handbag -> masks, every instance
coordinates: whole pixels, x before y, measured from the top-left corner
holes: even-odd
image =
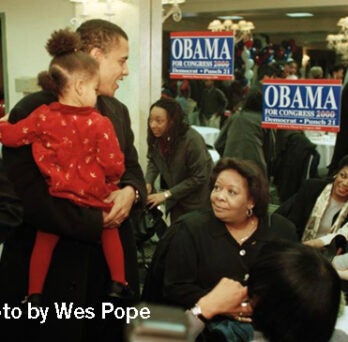
[[[152,208],[146,207],[139,214],[139,216],[134,228],[135,238],[137,242],[143,242],[149,239],[156,233],[161,233],[168,227],[162,217],[163,213],[156,207]]]

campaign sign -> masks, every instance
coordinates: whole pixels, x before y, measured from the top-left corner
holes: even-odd
[[[170,36],[171,59],[170,62],[170,78],[175,79],[202,79],[231,80],[233,76],[234,46],[234,39],[233,32],[172,32]]]
[[[267,80],[263,82],[263,110],[262,127],[267,128],[298,130],[313,130],[333,132],[338,132],[340,123],[340,102],[342,83],[338,80],[319,79],[295,80],[280,79],[282,80]]]

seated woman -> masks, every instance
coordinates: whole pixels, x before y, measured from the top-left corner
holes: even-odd
[[[276,212],[286,217],[295,224],[299,238],[304,241],[316,239],[329,233],[334,233],[339,229],[347,222],[348,206],[348,155],[343,157],[339,164],[338,171],[333,179],[310,179],[305,182],[298,192],[286,202],[278,208]]]
[[[243,284],[248,280],[250,268],[257,259],[261,247],[268,241],[280,239],[297,240],[294,226],[287,220],[278,215],[273,215],[269,220],[267,213],[269,193],[268,182],[258,166],[251,161],[226,157],[221,159],[214,168],[212,179],[213,189],[210,195],[212,210],[192,212],[182,217],[174,226],[177,230],[171,240],[166,258],[164,273],[164,286],[163,293],[167,303],[188,309],[193,307],[204,296],[224,277],[228,277]]]
[[[167,98],[163,98],[151,105],[150,113],[148,121],[148,162],[145,176],[148,195],[147,204],[151,207],[155,207],[165,202],[166,207],[166,211],[170,213],[171,222],[173,222],[181,215],[193,210],[209,207],[209,181],[213,164],[211,157],[202,137],[184,121],[184,115],[181,107],[175,100]],[[160,174],[162,188],[167,189],[156,193],[154,187],[154,182]]]

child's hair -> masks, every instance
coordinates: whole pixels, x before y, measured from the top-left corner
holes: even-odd
[[[64,29],[53,32],[46,45],[46,49],[53,58],[49,66],[48,71],[41,72],[38,76],[38,84],[45,90],[52,91],[58,95],[62,95],[72,75],[76,76],[77,73],[79,77],[87,79],[96,75],[99,69],[99,66],[96,60],[87,53],[81,51],[82,43],[79,34],[68,29]]]

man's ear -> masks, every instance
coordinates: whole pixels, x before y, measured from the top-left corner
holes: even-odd
[[[83,81],[80,79],[76,79],[78,80],[75,80],[74,84],[74,88],[76,92],[79,96],[82,96],[83,94]]]
[[[94,49],[93,47],[89,53],[90,55],[98,61],[100,61],[100,59],[104,56],[104,52],[99,48],[98,47],[94,47]]]

